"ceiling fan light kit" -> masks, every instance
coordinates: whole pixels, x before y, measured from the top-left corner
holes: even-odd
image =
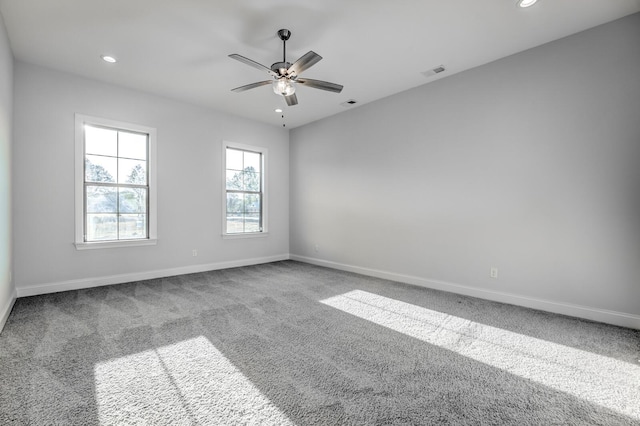
[[[279,95],[285,96],[290,96],[295,93],[295,82],[283,77],[273,81],[272,85],[274,92]]]
[[[250,59],[238,54],[232,54],[228,57],[237,60],[269,74],[272,78],[272,80],[258,82],[231,89],[235,92],[241,92],[258,87],[271,84],[274,92],[279,95],[283,96],[288,106],[298,105],[298,101],[295,93],[297,84],[301,84],[312,88],[339,93],[343,90],[342,85],[314,79],[300,78],[298,75],[320,61],[322,57],[313,51],[309,51],[292,64],[286,61],[286,41],[291,37],[291,32],[287,29],[281,29],[276,33],[283,43],[283,61],[275,63],[268,67]]]

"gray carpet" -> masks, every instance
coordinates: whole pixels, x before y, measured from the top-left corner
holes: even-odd
[[[309,425],[524,424],[640,425],[640,332],[303,264],[288,261],[18,299],[0,337],[0,424],[37,425],[107,425],[114,424],[180,425],[203,424]]]

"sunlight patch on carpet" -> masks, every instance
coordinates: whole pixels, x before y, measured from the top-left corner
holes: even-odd
[[[275,406],[205,337],[201,336],[174,344],[99,363],[94,368],[97,406],[101,425],[122,424],[241,424],[292,425],[291,421]]]
[[[455,352],[464,356],[612,410],[635,419],[640,419],[640,367],[604,356],[493,327],[360,290],[355,290],[344,294],[322,300],[321,303],[404,334]]]

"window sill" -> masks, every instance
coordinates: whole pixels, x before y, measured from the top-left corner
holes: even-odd
[[[261,238],[268,237],[268,233],[266,232],[257,232],[255,233],[249,233],[227,234],[222,234],[222,238],[225,239],[234,239]]]
[[[88,242],[76,243],[74,244],[77,250],[101,249],[116,248],[130,247],[139,246],[148,246],[157,244],[157,239],[146,239],[142,240],[113,241],[99,242]]]

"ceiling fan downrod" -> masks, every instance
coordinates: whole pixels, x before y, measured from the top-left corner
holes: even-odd
[[[283,42],[283,63],[287,64],[286,63],[286,42],[290,37],[292,32],[287,29],[281,29],[276,33]]]

